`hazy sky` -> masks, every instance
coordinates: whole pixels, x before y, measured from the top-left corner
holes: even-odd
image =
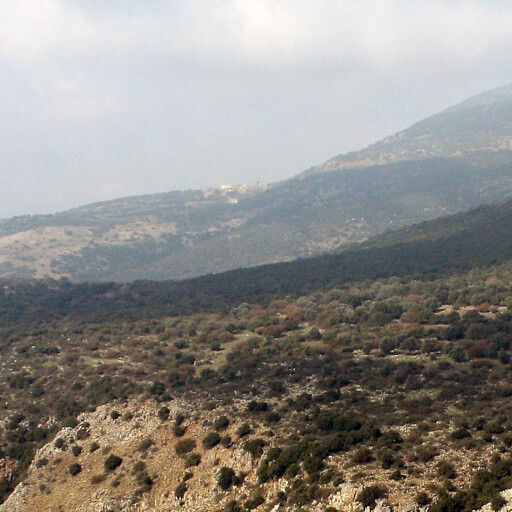
[[[401,0],[0,0],[0,217],[31,213],[48,213],[87,203],[122,196],[190,188],[202,188],[228,183],[248,183],[282,180],[340,153],[359,148],[483,90],[512,82],[512,1]]]

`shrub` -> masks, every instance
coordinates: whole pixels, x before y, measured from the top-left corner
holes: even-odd
[[[137,474],[135,480],[138,486],[138,487],[135,493],[139,495],[148,492],[152,489],[153,483],[153,479],[148,475],[146,471],[142,471]]]
[[[237,433],[240,438],[244,437],[250,433],[252,429],[248,423],[244,423],[238,428]]]
[[[362,447],[355,452],[352,457],[352,460],[354,463],[361,464],[367,463],[372,461],[373,459],[372,453],[370,449],[366,447]]]
[[[146,451],[152,446],[155,444],[153,440],[150,438],[146,438],[141,441],[137,447],[137,450],[141,452],[145,452]]]
[[[244,505],[247,510],[252,510],[258,507],[265,502],[265,499],[259,493],[255,496],[245,501]]]
[[[135,475],[145,471],[146,470],[146,466],[145,462],[141,461],[137,461],[134,465],[132,469],[132,474]]]
[[[215,430],[219,431],[224,430],[229,426],[230,422],[227,416],[223,415],[223,416],[218,417],[215,422],[214,425]]]
[[[264,446],[267,445],[263,439],[258,438],[254,439],[248,441],[244,443],[244,450],[250,453],[254,458],[258,458],[262,456]]]
[[[382,465],[382,469],[387,469],[391,468],[391,467],[395,461],[395,456],[394,452],[388,449],[385,449],[378,453],[378,458]]]
[[[174,493],[176,497],[176,498],[181,499],[183,498],[187,490],[187,486],[186,486],[185,482],[181,482],[175,489]]]
[[[457,429],[451,433],[451,436],[452,440],[458,440],[471,437],[471,433],[465,428],[459,428]]]
[[[191,439],[185,439],[178,441],[178,442],[175,447],[176,454],[180,456],[184,455],[190,452],[196,447],[196,443],[195,440]]]
[[[54,446],[59,449],[65,450],[66,449],[66,445],[64,439],[60,438],[56,438],[54,442]]]
[[[456,477],[456,472],[454,466],[449,462],[445,460],[441,460],[437,465],[437,471],[439,476],[444,478],[451,479]]]
[[[430,501],[428,494],[426,492],[422,491],[417,494],[415,499],[416,503],[420,506],[426,506]]]
[[[498,421],[494,421],[485,425],[484,431],[487,433],[494,434],[499,434],[504,433],[505,429],[502,424]]]
[[[198,466],[200,463],[201,459],[201,455],[196,453],[192,453],[186,458],[185,463],[185,467],[191,467]]]
[[[121,415],[118,411],[114,410],[110,413],[111,420],[115,420],[121,416]]]
[[[166,407],[164,406],[158,410],[158,416],[161,421],[165,421],[168,419],[170,412],[170,410]]]
[[[264,412],[268,410],[268,403],[266,402],[258,402],[254,400],[250,401],[247,407],[248,412]]]
[[[229,489],[232,485],[236,485],[238,482],[235,472],[231,468],[227,467],[221,467],[218,478],[218,484],[221,489],[225,490]]]
[[[492,499],[491,502],[491,506],[492,510],[497,511],[499,510],[507,504],[507,502],[500,494],[496,494]]]
[[[87,439],[90,435],[88,428],[88,426],[82,425],[80,425],[77,430],[77,432],[75,438],[77,440],[83,440]]]
[[[220,443],[223,447],[228,448],[232,445],[232,441],[231,437],[227,434],[223,436],[222,437]]]
[[[82,447],[76,444],[72,446],[72,454],[76,457],[80,455],[82,451]]]
[[[122,464],[122,458],[119,457],[115,455],[111,454],[105,461],[104,466],[106,471],[113,471]]]
[[[45,466],[49,463],[49,459],[45,457],[41,458],[43,459],[38,459],[35,464],[36,468],[38,468],[38,469]]]
[[[100,447],[100,446],[97,442],[93,442],[89,447],[89,452],[92,453],[99,449]]]
[[[74,476],[81,472],[81,465],[77,463],[74,463],[69,466],[68,470],[71,475]]]
[[[182,437],[185,433],[185,429],[183,428],[179,425],[174,425],[172,429],[173,433],[175,437]]]
[[[164,394],[166,390],[166,387],[164,383],[157,381],[150,386],[149,391],[151,395],[156,396],[160,396]]]
[[[236,500],[229,500],[231,501],[227,502],[224,508],[224,512],[242,512],[242,508],[238,503]]]
[[[106,475],[104,474],[96,474],[91,477],[91,483],[92,485],[96,485],[102,482],[106,479]]]
[[[376,500],[385,497],[387,491],[384,487],[377,485],[371,485],[373,486],[364,487],[361,492],[357,495],[357,499],[365,508],[368,507],[372,509],[376,506]]]
[[[203,439],[202,443],[204,447],[204,448],[209,449],[214,447],[219,444],[221,439],[219,434],[216,432],[211,432]]]

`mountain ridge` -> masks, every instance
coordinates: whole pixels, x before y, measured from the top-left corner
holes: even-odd
[[[481,145],[466,151],[471,152],[486,150],[491,151],[507,150],[512,148],[510,116],[512,112],[512,83],[499,88],[481,93],[416,123],[409,127],[368,146],[362,150],[339,155],[317,166],[312,167],[303,174],[308,175],[312,173],[375,165],[381,165],[393,162],[436,156],[457,156],[461,155],[460,144],[460,130],[464,127],[463,134],[467,138],[469,128],[471,133],[473,127],[472,123],[484,122],[484,131],[480,130],[474,138],[473,142]],[[423,139],[421,143],[428,146],[416,146],[413,153],[407,147],[399,149],[400,142],[412,136],[414,142]],[[508,130],[506,136],[498,134],[488,126],[489,115],[500,123],[500,128]],[[444,137],[432,138],[432,131],[439,123],[444,130]],[[446,123],[455,122],[459,131],[451,130],[448,134],[445,127]],[[467,114],[470,119],[463,119],[464,123],[462,127],[458,118],[462,112]]]
[[[512,198],[476,208],[472,210],[425,222],[381,235],[367,242],[355,244],[339,252],[293,261],[235,270],[179,281],[136,281],[132,283],[72,283],[67,280],[0,280],[0,328],[14,324],[29,325],[33,322],[55,320],[64,316],[75,322],[102,322],[114,319],[151,318],[160,314],[174,316],[199,312],[220,312],[245,302],[267,304],[284,296],[299,297],[324,289],[342,287],[352,283],[395,277],[402,279],[430,279],[451,276],[477,269],[483,269],[512,263]]]
[[[285,181],[269,185],[229,186],[201,191],[180,191],[125,198],[89,205],[47,216],[24,216],[0,221],[0,277],[66,277],[76,281],[99,280],[178,279],[312,256],[373,237],[387,230],[461,211],[503,198],[512,193],[512,86],[505,87],[476,96],[414,125],[361,151],[337,157]]]

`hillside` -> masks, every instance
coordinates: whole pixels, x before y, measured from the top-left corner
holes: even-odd
[[[512,264],[431,280],[386,279],[361,281],[292,299],[284,296],[265,305],[241,303],[215,315],[202,310],[190,315],[172,316],[158,308],[159,298],[147,289],[144,295],[156,306],[149,320],[144,309],[132,309],[132,319],[117,315],[98,323],[77,321],[73,315],[40,318],[32,324],[12,322],[1,327],[0,494],[2,512],[62,510],[127,512],[137,510],[211,512],[362,512],[367,507],[383,512],[428,510],[432,512],[489,510],[512,504],[512,375],[510,371],[512,330]],[[61,294],[53,309],[63,309],[75,293]],[[32,288],[31,297],[42,296],[42,286]]]
[[[512,372],[512,198],[466,212],[403,228],[331,255],[235,271],[177,282],[91,283],[74,284],[66,280],[2,280],[0,290],[0,397],[0,496],[2,512],[50,510],[115,511],[146,510],[166,511],[259,512],[362,512],[367,507],[383,512],[428,510],[432,512],[506,510],[512,503]]]
[[[75,281],[98,280],[132,281],[138,279],[177,279],[311,256],[364,240],[390,229],[465,210],[483,203],[501,199],[512,193],[511,153],[512,127],[512,89],[508,86],[478,96],[421,122],[397,134],[358,152],[340,156],[284,182],[250,187],[228,186],[213,190],[178,192],[128,198],[86,206],[53,215],[19,217],[0,221],[0,275],[4,277],[67,277]]]
[[[166,315],[179,315],[202,311],[220,312],[243,302],[267,303],[274,299],[288,295],[295,297],[322,289],[341,286],[358,281],[396,276],[404,279],[448,276],[478,268],[483,269],[512,261],[512,198],[496,203],[482,206],[466,212],[433,220],[387,233],[361,244],[357,244],[336,253],[289,262],[238,270],[181,281],[142,281],[124,284],[114,283],[93,283],[73,284],[67,280],[47,281],[3,280],[0,292],[0,325],[23,324],[65,318],[78,322],[94,322]]]
[[[374,144],[360,151],[338,156],[320,165],[309,170],[307,174],[346,168],[362,167],[437,157],[447,158],[465,156],[473,163],[482,162],[493,153],[502,153],[503,158],[508,161],[506,154],[512,147],[512,85],[507,85],[491,91],[487,91],[466,100],[459,104],[429,118],[419,122],[407,129]]]

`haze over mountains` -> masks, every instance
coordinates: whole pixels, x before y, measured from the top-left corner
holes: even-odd
[[[94,280],[179,279],[232,269],[290,260],[322,253],[350,243],[362,241],[390,229],[460,211],[503,198],[512,193],[512,85],[481,94],[360,151],[336,157],[289,180],[275,184],[250,187],[225,187],[213,190],[177,192],[127,198],[85,206],[53,215],[26,216],[0,221],[0,275],[4,277],[68,277],[76,281]]]

